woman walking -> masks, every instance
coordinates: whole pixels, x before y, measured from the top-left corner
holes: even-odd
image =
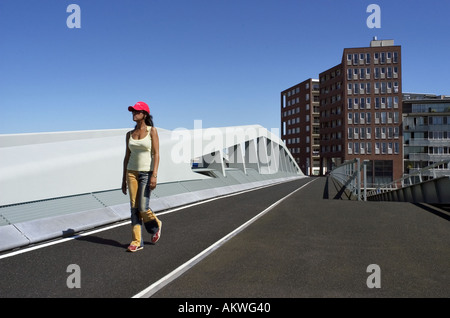
[[[150,209],[149,204],[151,190],[155,189],[157,182],[157,173],[159,165],[159,140],[157,131],[153,124],[153,118],[150,114],[149,106],[143,102],[138,102],[133,106],[129,106],[128,109],[133,114],[133,119],[136,123],[135,129],[127,133],[126,138],[126,151],[123,164],[123,169],[122,192],[126,195],[128,190],[130,199],[132,234],[132,241],[126,250],[131,252],[135,252],[143,248],[144,243],[142,237],[142,225],[144,225],[147,232],[152,235],[151,240],[153,244],[157,242],[161,235],[161,229],[162,223]]]

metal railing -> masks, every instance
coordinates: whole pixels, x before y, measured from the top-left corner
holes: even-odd
[[[418,184],[423,182],[425,177],[433,179],[446,175],[446,176],[450,175],[449,165],[450,163],[450,159],[435,163],[426,167],[420,169],[399,179],[393,181],[389,183],[384,184],[368,192],[367,196],[371,196],[386,192],[396,190],[403,187]],[[447,166],[447,169],[435,169],[440,166]]]
[[[360,157],[352,160],[345,162],[334,169],[330,172],[330,176],[348,190],[355,196],[356,196],[358,201],[364,200],[365,202],[367,199],[367,188],[366,169],[366,165],[364,161],[361,165]],[[364,172],[361,175],[361,170]],[[361,183],[364,185],[361,188]],[[363,178],[360,177],[363,176]]]
[[[401,178],[391,182],[374,186],[368,189],[367,184],[367,176],[366,161],[361,162],[360,157],[346,162],[345,162],[334,169],[330,172],[330,176],[344,188],[345,188],[360,201],[362,200],[367,201],[367,198],[373,196],[383,193],[396,190],[424,182],[426,180],[435,179],[444,176],[450,176],[450,159],[441,161],[420,169]],[[444,169],[436,169],[439,167],[444,167]]]

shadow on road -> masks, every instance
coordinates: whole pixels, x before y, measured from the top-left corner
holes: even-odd
[[[76,238],[77,241],[82,241],[99,244],[107,245],[111,246],[125,249],[128,247],[129,243],[124,244],[112,239],[107,239],[100,237],[92,235],[87,235],[89,236],[81,236]],[[145,242],[146,244],[150,244],[149,242]]]

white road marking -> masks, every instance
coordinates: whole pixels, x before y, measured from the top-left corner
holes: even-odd
[[[93,230],[84,232],[67,238],[58,239],[44,243],[40,243],[34,246],[21,248],[21,249],[0,255],[0,259],[2,259],[32,251],[43,248],[62,243],[76,239],[80,237],[91,235],[100,232],[105,231],[131,223],[131,220],[127,220],[108,226],[102,227],[98,229]],[[162,212],[154,213],[159,216],[172,213],[195,206],[221,199],[234,196],[253,191],[280,184],[285,182],[278,182],[258,187],[233,193],[213,198],[172,209]],[[299,179],[295,179],[294,181]]]
[[[150,297],[158,291],[168,284],[173,281],[206,257],[221,246],[230,239],[239,233],[247,227],[279,204],[286,199],[298,191],[318,179],[314,179],[280,199],[258,214],[225,236],[221,239],[210,246],[174,270],[151,285],[137,294],[131,298],[139,298]]]

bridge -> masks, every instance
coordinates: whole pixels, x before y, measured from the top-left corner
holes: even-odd
[[[161,241],[151,246],[147,236],[145,248],[137,253],[124,252],[131,236],[129,222],[118,223],[111,226],[2,254],[0,261],[2,276],[0,283],[0,297],[132,297],[175,298],[242,297],[260,298],[323,297],[449,297],[450,270],[447,263],[450,258],[450,229],[448,218],[411,203],[361,201],[324,199],[336,194],[327,177],[303,178],[234,194],[160,213],[159,217],[164,223]],[[72,263],[78,265],[80,270],[80,288],[69,288],[70,274],[67,270]],[[371,271],[369,265],[377,265],[381,274],[379,287],[369,287]]]
[[[0,233],[3,250],[0,256],[1,279],[0,284],[0,297],[88,297],[217,298],[378,297],[449,297],[450,222],[448,212],[437,206],[406,202],[349,200],[341,196],[342,189],[331,176],[310,178],[302,175],[276,138],[260,139],[259,135],[237,141],[240,146],[224,145],[242,158],[237,167],[224,162],[200,168],[198,180],[187,179],[159,184],[151,203],[163,223],[162,238],[155,246],[144,235],[145,249],[136,253],[125,252],[130,240],[130,223],[126,215],[126,196],[119,197],[117,189],[89,192],[4,205],[0,209],[0,215],[10,223],[0,226]],[[259,159],[277,153],[275,161]],[[15,214],[20,215],[20,220],[11,223]],[[251,154],[259,158],[257,162],[249,160]],[[92,200],[101,202],[93,209]],[[25,211],[38,213],[28,217]],[[18,244],[19,233],[23,243]]]

